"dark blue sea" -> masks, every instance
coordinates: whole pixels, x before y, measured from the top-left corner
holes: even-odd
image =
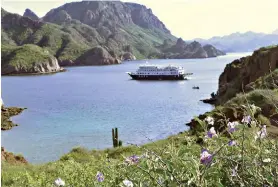
[[[148,63],[165,65],[170,64],[183,66],[187,71],[193,73],[190,80],[180,81],[132,81],[126,72],[131,71],[136,71],[137,67],[146,61],[139,61],[125,62],[121,65],[76,67],[67,68],[68,72],[38,76],[2,76],[2,96],[5,106],[15,106],[27,108],[23,113],[11,119],[20,125],[8,131],[2,131],[2,144],[8,151],[22,154],[30,163],[43,163],[59,159],[63,154],[67,153],[74,147],[81,146],[90,149],[102,149],[112,147],[111,129],[117,126],[119,130],[119,136],[126,146],[127,143],[142,144],[154,140],[162,139],[188,129],[185,123],[190,121],[193,117],[210,110],[214,107],[203,103],[199,99],[209,98],[211,93],[217,91],[219,75],[223,72],[225,65],[242,56],[246,56],[250,53],[239,53],[215,58],[203,59],[171,60],[149,60]],[[192,89],[193,86],[200,86],[199,90]]]

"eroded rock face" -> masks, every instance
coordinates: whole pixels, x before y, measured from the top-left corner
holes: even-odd
[[[104,48],[99,46],[91,49],[86,52],[80,57],[76,60],[76,64],[79,65],[104,65],[119,64],[120,62],[120,60],[111,56],[111,54]]]
[[[69,3],[55,9],[53,9],[47,13],[43,20],[49,22],[60,23],[66,20],[74,19],[93,27],[106,26],[122,25],[123,26],[131,24],[135,24],[141,27],[151,29],[155,28],[163,31],[166,33],[171,33],[160,20],[152,13],[151,9],[146,8],[145,6],[134,3],[125,3],[118,1],[83,1],[81,2],[77,2]]]
[[[121,60],[125,61],[136,60],[136,58],[132,53],[128,52],[124,53],[121,57]]]
[[[224,72],[220,75],[219,79],[219,83],[217,97],[218,103],[222,103],[233,97],[238,93],[242,92],[246,85],[255,81],[260,77],[269,74],[269,72],[275,70],[278,66],[278,46],[268,48],[262,48],[254,52],[252,56],[246,57],[236,60],[231,63],[226,65]]]
[[[1,161],[8,162],[6,163],[13,164],[25,164],[29,163],[27,161],[23,156],[19,155],[15,155],[12,153],[8,152],[3,148],[5,147],[1,147]]]
[[[0,68],[2,68],[1,71],[2,75],[21,74],[36,74],[53,73],[63,71],[64,69],[60,67],[56,58],[54,57],[50,57],[45,61],[41,62],[37,62],[33,63],[32,67],[27,67],[23,65],[17,65],[5,64],[5,65]]]
[[[71,60],[59,60],[59,62],[58,62],[60,66],[74,66],[75,64],[75,62]]]
[[[24,13],[23,16],[26,17],[27,17],[33,20],[39,20],[39,18],[34,12],[27,8]]]

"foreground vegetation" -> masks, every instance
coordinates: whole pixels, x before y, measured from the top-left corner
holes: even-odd
[[[99,186],[278,186],[278,169],[277,165],[278,161],[277,153],[278,149],[278,141],[268,136],[268,127],[258,121],[254,118],[259,108],[248,104],[245,108],[245,115],[242,120],[237,122],[231,121],[226,123],[226,129],[222,132],[216,132],[214,128],[214,118],[208,117],[203,121],[199,121],[203,129],[202,137],[202,141],[188,132],[171,137],[167,139],[142,146],[131,145],[131,146],[108,150],[100,151],[90,151],[80,148],[73,149],[70,153],[62,157],[59,161],[37,166],[27,165],[12,165],[2,162],[2,186],[32,186],[36,187],[41,186],[53,186],[54,182],[58,186]],[[199,144],[195,143],[199,140]]]

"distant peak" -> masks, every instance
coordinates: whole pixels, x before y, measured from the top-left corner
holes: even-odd
[[[23,15],[24,17],[28,17],[33,20],[39,20],[39,18],[33,11],[28,8],[27,8],[24,13]]]

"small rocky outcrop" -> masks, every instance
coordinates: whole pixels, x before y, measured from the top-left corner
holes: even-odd
[[[226,55],[226,53],[219,50],[214,47],[214,46],[208,44],[204,46],[203,47],[203,48],[206,52],[209,57],[215,57],[219,56]]]
[[[131,52],[127,52],[125,53],[121,56],[121,60],[124,61],[129,61],[136,60],[136,58]]]
[[[87,51],[80,57],[76,60],[76,64],[79,65],[104,65],[119,64],[121,61],[119,59],[112,57],[110,53],[105,49],[104,48],[99,46],[91,49]]]
[[[1,109],[1,130],[9,130],[15,126],[19,126],[18,125],[14,123],[9,119],[13,116],[18,115],[26,108],[10,107],[4,107],[2,104]]]
[[[1,161],[8,162],[6,163],[13,164],[28,164],[27,160],[21,155],[14,155],[13,153],[9,152],[8,152],[3,148],[5,147],[1,147]]]
[[[215,57],[224,54],[224,53],[220,51],[213,47],[214,46],[208,45],[203,47],[199,42],[195,41],[187,44],[182,38],[179,38],[176,43],[176,44],[169,47],[169,43],[171,42],[164,41],[163,45],[159,46],[159,48],[165,53],[160,55],[160,57],[164,58],[177,59],[181,59],[198,58],[202,58]]]
[[[45,21],[55,23],[57,24],[70,23],[71,19],[72,20],[71,16],[67,13],[68,12],[64,10],[60,10],[56,11],[52,10],[42,19]],[[53,14],[50,14],[51,13]]]
[[[39,20],[39,18],[34,12],[27,8],[24,13],[23,16],[26,17],[27,17],[33,20]]]
[[[72,60],[58,60],[58,64],[61,66],[73,66],[77,64]]]
[[[64,69],[60,67],[56,58],[54,57],[48,59],[47,60],[34,62],[32,67],[26,67],[25,65],[21,65],[19,64],[15,66],[11,64],[9,64],[2,66],[1,73],[3,75],[7,75],[26,74],[43,74],[60,72],[65,71]]]
[[[48,51],[45,51],[41,48],[37,46],[28,44],[23,46],[17,47],[2,47],[2,49],[6,52],[2,55],[1,60],[2,60],[1,67],[1,75],[23,74],[36,74],[53,73],[63,71],[64,69],[60,67],[56,58],[48,53]]]

